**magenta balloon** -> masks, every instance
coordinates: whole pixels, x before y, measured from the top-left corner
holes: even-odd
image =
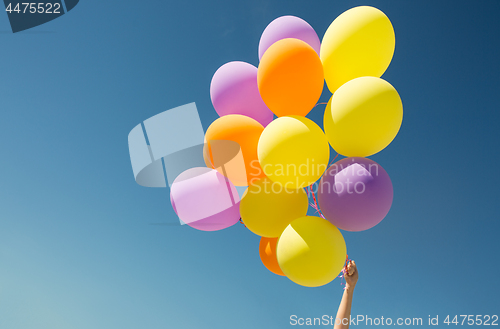
[[[259,44],[259,61],[267,49],[276,42],[282,39],[289,38],[293,38],[301,40],[310,45],[316,52],[319,57],[321,43],[318,36],[315,31],[307,22],[300,18],[293,16],[282,16],[274,20],[267,26],[262,35]]]
[[[348,231],[361,231],[369,229],[380,223],[390,210],[393,199],[393,187],[389,175],[378,163],[366,158],[353,157],[340,160],[328,168],[321,179],[318,189],[318,198],[319,206],[325,218],[340,229]]]
[[[204,231],[214,231],[223,229],[233,225],[239,221],[240,217],[239,207],[240,199],[237,191],[234,185],[225,177],[216,170],[209,168],[196,167],[185,171],[178,176],[174,181],[171,187],[170,198],[174,210],[182,221],[193,228]]]
[[[247,116],[253,118],[264,126],[270,123],[273,119],[273,114],[266,105],[262,99],[259,92],[257,82],[257,68],[249,63],[237,61],[233,61],[225,64],[217,70],[212,79],[210,88],[210,92],[212,103],[217,113],[221,116],[232,114],[238,114]]]

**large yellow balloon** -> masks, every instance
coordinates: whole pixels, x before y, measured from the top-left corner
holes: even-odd
[[[240,212],[242,220],[249,230],[258,235],[265,237],[278,237],[288,225],[295,219],[306,215],[308,208],[308,198],[304,189],[286,189],[280,184],[272,181],[266,177],[255,182],[248,187],[240,204]]]
[[[302,40],[289,38],[278,41],[269,47],[263,56],[259,65],[257,78],[259,91],[262,98],[271,111],[279,117],[287,115],[296,115],[305,116],[316,104],[321,95],[324,84],[324,79],[322,63],[315,50]]]
[[[325,110],[324,121],[324,129],[330,143],[336,152],[348,157],[367,157],[380,151],[390,144],[397,134],[401,126],[403,115],[403,109],[401,100],[397,92],[392,85],[382,79],[373,77],[362,77],[350,81],[339,88],[331,98]]]
[[[320,51],[320,57],[323,64],[325,79],[332,94],[342,85],[352,79],[364,76],[380,77],[388,67],[392,59],[395,47],[395,36],[392,24],[386,15],[378,9],[367,6],[353,8],[343,13],[335,19],[327,30],[323,38]]]
[[[313,287],[325,285],[335,279],[342,269],[344,265],[346,257],[346,247],[344,239],[340,231],[332,224],[326,220],[318,217],[307,216],[295,220],[286,228],[278,240],[277,251],[277,257],[279,265],[284,274],[291,280],[297,284],[309,287]]]
[[[285,116],[277,119],[270,123],[264,130],[259,140],[258,147],[258,158],[261,166],[266,176],[272,180],[281,184],[287,188],[300,188],[308,186],[312,184],[320,178],[326,169],[328,164],[330,150],[327,139],[321,128],[308,118],[297,116]]]

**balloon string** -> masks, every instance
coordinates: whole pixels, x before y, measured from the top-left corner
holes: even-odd
[[[312,208],[316,210],[316,212],[321,216],[319,217],[325,218],[320,209],[317,201],[315,191],[314,193],[313,186],[315,184],[313,184],[308,187],[306,187],[306,189],[308,197],[310,197],[312,193],[312,195],[314,203],[311,202],[310,204]],[[340,154],[336,154],[332,161],[328,167],[330,167],[338,156]]]
[[[321,103],[317,103],[313,108],[319,105],[326,105],[329,103],[323,102]]]
[[[313,189],[312,188],[313,185],[312,184],[309,188],[311,191],[313,197],[314,203],[310,203],[311,205],[316,211],[320,216],[321,218],[325,219],[325,218],[322,213],[318,205],[315,193]]]
[[[340,154],[337,153],[335,157],[334,157],[332,161],[328,167],[329,167],[333,164],[335,160],[338,156]]]

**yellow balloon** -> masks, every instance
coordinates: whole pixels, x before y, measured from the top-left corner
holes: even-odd
[[[277,257],[280,268],[287,277],[294,282],[300,285],[310,287],[315,287],[324,285],[332,281],[338,276],[344,265],[346,257],[346,247],[344,239],[340,231],[332,224],[328,221],[318,217],[306,216],[294,220],[284,231],[279,238],[277,246]]]
[[[390,144],[397,134],[402,123],[403,109],[401,100],[397,92],[392,85],[382,79],[373,77],[362,77],[350,81],[339,88],[331,98],[325,110],[324,121],[324,129],[329,142],[336,152],[348,157],[367,157],[380,151]]]
[[[240,212],[242,220],[249,230],[258,235],[265,237],[278,237],[288,225],[295,219],[306,215],[308,208],[308,198],[304,189],[286,189],[281,184],[273,182],[269,178],[265,177],[255,182],[248,187],[240,203]]]
[[[321,43],[320,56],[323,64],[325,79],[332,94],[343,84],[355,78],[366,76],[380,77],[388,67],[393,57],[395,46],[395,36],[392,24],[386,15],[381,11],[375,8],[367,6],[359,6],[351,9],[343,13],[334,20],[327,30]]]
[[[295,189],[309,186],[319,179],[327,168],[330,151],[327,139],[321,128],[308,118],[297,116],[285,116],[276,119],[266,127],[260,137],[258,144],[258,158],[261,166],[266,176],[272,180],[281,184],[286,188]]]

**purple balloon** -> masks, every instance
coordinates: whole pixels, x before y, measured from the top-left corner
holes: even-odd
[[[196,229],[204,231],[214,231],[223,229],[233,225],[239,221],[240,217],[239,204],[240,206],[240,199],[237,191],[234,185],[225,177],[216,170],[210,168],[196,167],[187,170],[180,174],[174,181],[171,187],[170,198],[174,210],[181,220],[188,225]]]
[[[259,45],[259,60],[261,59],[267,49],[276,42],[282,39],[289,38],[293,38],[301,40],[308,44],[316,51],[319,57],[321,43],[318,36],[315,31],[307,22],[300,18],[293,16],[282,16],[272,21],[265,29],[261,37]]]
[[[210,87],[210,92],[212,103],[217,113],[221,116],[232,114],[238,114],[247,116],[254,119],[263,125],[264,127],[273,120],[273,114],[262,99],[258,89],[257,78],[257,68],[249,63],[238,61],[234,61],[225,64],[217,70],[212,79]]]
[[[339,161],[328,168],[321,179],[318,189],[318,198],[319,206],[325,218],[340,229],[348,231],[361,231],[369,229],[380,223],[390,210],[393,199],[393,187],[389,175],[379,164],[367,158],[351,157]]]

